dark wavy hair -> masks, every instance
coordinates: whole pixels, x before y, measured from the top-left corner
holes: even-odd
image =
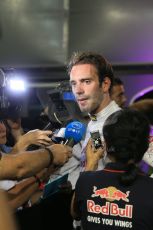
[[[136,179],[138,171],[137,164],[139,162],[142,160],[144,154],[148,148],[149,144],[149,136],[150,128],[148,119],[139,111],[132,109],[127,108],[122,110],[121,110],[114,113],[108,117],[104,124],[103,133],[107,148],[107,154],[111,156],[118,162],[125,164],[126,168],[125,173],[120,175],[120,180],[121,184],[128,185],[132,183]]]
[[[105,77],[107,77],[110,79],[111,83],[110,89],[111,89],[114,79],[114,75],[113,70],[111,65],[106,59],[106,58],[99,54],[94,52],[74,52],[71,57],[69,63],[67,67],[67,71],[69,75],[72,68],[74,65],[83,64],[90,64],[94,65],[97,71],[97,73],[99,77],[99,81],[100,85],[101,85]]]

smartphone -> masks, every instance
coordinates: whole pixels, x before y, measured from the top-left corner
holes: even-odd
[[[93,144],[94,148],[97,149],[101,147],[103,147],[103,146],[100,135],[99,131],[94,131],[96,132],[90,132],[91,137]]]

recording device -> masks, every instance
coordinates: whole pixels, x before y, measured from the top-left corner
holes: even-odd
[[[99,131],[94,131],[96,132],[90,132],[93,145],[95,149],[97,149],[101,147],[103,147],[103,146],[100,135]]]
[[[56,122],[57,122],[62,125],[63,123],[69,116],[68,110],[67,110],[66,106],[65,106],[62,98],[62,94],[60,90],[56,89],[54,89],[47,91],[47,92],[49,96],[48,103],[48,115],[51,121]]]
[[[86,125],[78,121],[74,121],[70,123],[66,126],[65,133],[65,137],[66,141],[67,142],[63,143],[69,146],[72,147],[76,144],[80,142],[84,136],[86,131]]]
[[[48,114],[49,120],[53,123],[57,122],[62,127],[64,122],[67,121],[67,118],[70,117],[74,120],[83,120],[86,115],[87,114],[82,113],[77,103],[73,94],[70,86],[69,81],[65,80],[67,81],[59,82],[56,87],[52,87],[48,90],[41,89],[43,88],[37,90],[37,95],[44,109],[47,107],[48,107]]]

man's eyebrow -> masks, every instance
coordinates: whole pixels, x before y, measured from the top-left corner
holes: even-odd
[[[79,79],[79,81],[81,81],[92,80],[94,78],[90,76],[86,76]],[[76,82],[76,80],[69,80],[69,83],[74,82]]]

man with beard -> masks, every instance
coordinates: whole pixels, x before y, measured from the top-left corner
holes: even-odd
[[[85,171],[84,170],[86,163],[86,148],[88,141],[90,137],[92,132],[99,131],[100,135],[103,142],[102,128],[105,121],[109,115],[115,112],[121,108],[116,104],[116,102],[111,100],[110,95],[111,90],[114,78],[113,70],[111,65],[104,57],[99,54],[91,52],[83,52],[81,53],[74,53],[72,56],[68,66],[68,71],[70,78],[70,83],[75,97],[81,111],[88,113],[91,120],[88,124],[84,142],[83,143],[81,153],[81,171]],[[99,169],[104,167],[106,159],[105,157],[100,160],[98,168]]]
[[[98,132],[100,136],[101,141],[103,141],[102,128],[105,121],[109,115],[115,112],[121,108],[116,104],[116,102],[111,100],[110,95],[111,90],[114,78],[113,70],[111,65],[104,57],[99,54],[92,52],[75,52],[72,56],[68,65],[68,73],[70,78],[70,82],[72,89],[72,91],[75,97],[79,107],[82,113],[89,116],[89,121],[86,132],[85,137],[86,138],[73,148],[73,152],[71,160],[61,168],[64,170],[69,167],[72,166],[71,162],[75,163],[73,169],[69,175],[69,178],[72,184],[73,191],[74,191],[76,182],[80,174],[80,171],[84,171],[86,166],[86,147],[89,140],[91,136],[91,133]],[[105,164],[107,160],[105,155],[104,157],[100,159],[98,165],[98,169],[104,168]],[[76,223],[74,220],[74,229],[80,229],[80,223]]]

